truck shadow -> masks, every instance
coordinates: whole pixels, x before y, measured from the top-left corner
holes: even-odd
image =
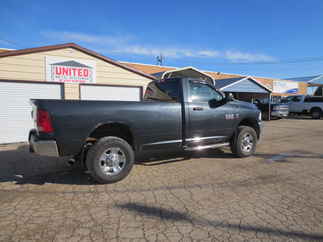
[[[323,154],[310,152],[309,151],[301,150],[291,150],[291,151],[274,154],[258,153],[254,154],[255,157],[259,157],[264,159],[262,160],[267,163],[280,162],[285,163],[283,162],[287,162],[289,163],[294,161],[292,160],[296,158],[306,159],[308,163],[311,159],[323,159]]]
[[[18,185],[29,184],[42,185],[46,183],[74,185],[92,185],[97,183],[79,167],[69,167],[66,163],[67,159],[47,157],[30,154],[27,145],[23,144],[15,147],[10,146],[6,147],[0,146],[0,183],[10,182]],[[211,150],[200,152],[191,153],[185,152],[170,152],[167,154],[154,153],[156,154],[146,154],[136,158],[136,165],[145,166],[161,166],[177,162],[185,162],[186,160],[193,159],[212,158],[216,160],[223,159],[231,159],[236,158],[231,152],[220,150]],[[266,163],[279,162],[290,162],[294,158],[319,159],[323,159],[323,155],[304,151],[291,151],[287,153],[276,154],[256,153],[254,157],[262,158],[261,161]]]
[[[293,116],[289,116],[283,119],[292,120],[313,120],[311,116],[301,115],[291,115]]]
[[[137,215],[160,219],[166,221],[180,222],[190,224],[194,224],[216,228],[223,229],[230,231],[236,231],[240,233],[244,233],[253,232],[259,234],[264,234],[270,236],[278,237],[282,239],[295,239],[308,240],[323,241],[323,233],[307,233],[300,231],[287,230],[283,229],[276,228],[272,228],[265,226],[244,224],[242,223],[231,223],[223,221],[217,220],[212,220],[201,217],[202,216],[192,215],[185,213],[160,207],[153,206],[149,206],[145,204],[131,202],[129,203],[124,203],[115,205],[120,209],[128,211],[133,213]]]
[[[71,169],[66,165],[66,159],[40,156],[29,153],[29,148],[27,144],[22,143],[18,144],[0,145],[0,183],[7,182],[16,182],[18,183],[23,180],[30,178],[34,179],[36,177],[63,171],[67,171]],[[39,180],[35,183],[38,184]]]
[[[79,167],[69,167],[67,164],[67,159],[41,156],[36,155],[29,153],[29,149],[27,144],[20,144],[16,145],[0,146],[0,183],[11,182],[20,185],[29,184],[42,185],[46,183],[80,185],[91,185],[96,184],[89,175]],[[146,154],[136,158],[136,165],[147,166],[151,166],[164,165],[175,162],[179,162],[191,159],[208,158],[217,158],[221,159],[226,158],[233,158],[233,155],[222,151],[212,150],[214,151],[209,151],[196,153],[178,152],[171,152],[167,154],[162,154],[158,153],[152,154]]]

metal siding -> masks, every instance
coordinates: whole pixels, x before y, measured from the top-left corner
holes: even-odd
[[[291,78],[285,78],[282,80],[287,80],[301,82],[308,82],[314,79],[319,77],[321,75],[316,75],[314,76],[299,77]]]
[[[221,79],[216,80],[215,87],[215,88],[219,89],[229,85],[242,79],[240,76],[239,78],[235,78]]]
[[[230,86],[223,89],[222,90],[222,91],[229,92],[236,92],[255,93],[268,93],[268,91],[260,86],[254,82],[248,79],[241,81],[234,84]]]
[[[23,83],[13,82],[0,82],[0,143],[4,143],[23,142],[27,141],[29,130],[33,128],[34,126],[31,116],[31,110],[30,99],[62,99],[62,90],[60,84]]]
[[[129,101],[140,101],[141,99],[141,91],[139,87],[127,87],[107,86],[103,86],[97,85],[99,86],[89,85],[81,85],[80,88],[81,99],[86,100],[108,100]]]
[[[152,80],[139,74],[133,72],[107,62],[72,48],[65,48],[56,50],[33,53],[14,56],[2,57],[0,63],[0,79],[17,80],[44,81],[46,80],[45,66],[45,58],[46,56],[80,60],[88,60],[95,61],[96,65],[96,83],[108,84],[129,85],[146,87],[147,84]]]
[[[323,75],[320,76],[316,78],[317,79],[312,80],[309,82],[307,83],[310,84],[323,85]]]

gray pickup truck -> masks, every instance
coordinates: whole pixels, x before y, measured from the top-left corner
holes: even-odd
[[[320,119],[323,115],[323,97],[321,96],[313,96],[297,95],[295,96],[291,96],[286,98],[281,102],[288,104],[289,106],[289,111],[291,114],[304,115],[308,115],[312,116],[313,119]]]
[[[31,130],[29,136],[30,150],[41,155],[54,156],[71,156],[84,163],[94,179],[100,183],[109,183],[118,181],[126,177],[132,168],[136,155],[145,152],[193,151],[230,146],[233,153],[240,157],[251,156],[254,152],[261,133],[261,112],[252,104],[235,100],[230,97],[226,97],[212,86],[202,81],[188,78],[175,78],[157,82],[151,82],[146,89],[144,100],[140,102],[118,101],[47,100],[32,100],[33,110],[32,114],[35,124],[35,129]]]

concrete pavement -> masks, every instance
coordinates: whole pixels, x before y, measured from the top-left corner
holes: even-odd
[[[95,184],[88,176],[80,171],[68,168],[62,159],[39,157],[28,153],[25,145],[0,146],[0,241],[323,241],[323,120],[297,120],[281,120],[266,122],[263,139],[255,156],[243,159],[234,158],[229,150],[211,151],[196,154],[190,159],[179,156],[137,164],[126,179],[116,184],[102,185]]]

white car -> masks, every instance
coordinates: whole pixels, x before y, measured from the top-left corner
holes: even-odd
[[[289,112],[292,114],[300,114],[311,115],[313,119],[320,119],[323,115],[323,96],[311,96],[298,95],[294,96],[290,96],[286,98],[282,101],[284,103],[288,103],[289,107]]]

